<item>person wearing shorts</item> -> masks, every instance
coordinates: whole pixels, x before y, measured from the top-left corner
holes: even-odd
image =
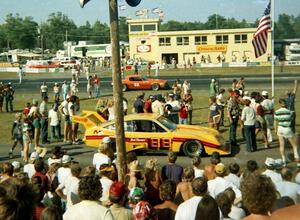
[[[279,100],[280,108],[276,111],[275,112],[275,128],[276,128],[279,141],[280,148],[280,152],[282,159],[284,165],[286,165],[285,148],[285,138],[289,141],[292,146],[294,154],[294,161],[299,162],[298,146],[297,145],[295,133],[293,132],[291,127],[290,127],[292,119],[292,113],[287,107],[287,103],[286,99],[281,99]]]
[[[12,135],[13,145],[9,153],[9,157],[12,158],[13,158],[13,151],[18,143],[21,145],[21,149],[23,150],[23,140],[22,123],[21,121],[22,115],[21,113],[17,113],[16,115],[16,119],[13,124],[11,133]]]

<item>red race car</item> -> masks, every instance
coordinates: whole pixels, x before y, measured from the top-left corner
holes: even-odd
[[[147,90],[151,89],[155,91],[159,90],[160,89],[169,89],[169,86],[167,80],[159,79],[157,79],[145,76],[139,75],[129,75],[131,76],[127,76],[124,80],[122,80],[123,87],[123,91],[132,90]]]

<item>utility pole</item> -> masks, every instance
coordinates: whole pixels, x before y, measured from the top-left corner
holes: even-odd
[[[68,39],[68,31],[66,29],[65,36],[65,40],[67,43]]]
[[[123,97],[121,76],[120,55],[119,35],[118,12],[118,7],[117,0],[109,0],[110,28],[111,43],[112,55],[112,61],[113,83],[113,96],[114,102],[115,112],[116,129],[115,129],[117,157],[118,179],[122,182],[124,179],[127,171],[126,160],[125,140],[124,129],[124,124],[123,101]]]

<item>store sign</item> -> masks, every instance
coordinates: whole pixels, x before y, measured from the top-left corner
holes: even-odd
[[[151,52],[151,45],[140,45],[138,46],[137,47],[137,52],[142,53],[146,53]]]
[[[196,50],[199,52],[203,53],[216,52],[226,52],[227,50],[227,45],[200,45],[198,46],[197,46]]]

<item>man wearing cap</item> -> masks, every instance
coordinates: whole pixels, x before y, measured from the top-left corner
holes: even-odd
[[[164,106],[162,102],[162,96],[161,94],[157,94],[157,96],[156,94],[154,98],[156,99],[152,102],[151,106],[152,112],[158,115],[164,115]]]
[[[39,159],[39,154],[36,152],[32,152],[30,156],[29,163],[24,165],[23,170],[24,172],[28,174],[29,179],[33,178],[32,177],[36,172],[35,167],[34,169],[34,164],[35,160]]]
[[[49,143],[48,138],[48,106],[47,108],[48,100],[48,96],[44,96],[39,108],[40,113],[41,117],[41,134],[42,144],[47,144]]]
[[[104,137],[102,141],[102,143],[101,141],[98,148],[98,152],[94,154],[93,159],[93,165],[95,166],[96,170],[100,170],[99,169],[102,164],[111,164],[111,160],[109,156],[110,151],[111,151],[110,147],[111,139],[108,137]]]
[[[287,104],[286,99],[280,99],[279,101],[280,107],[279,109],[275,111],[275,118],[274,116],[275,122],[275,130],[277,130],[277,133],[279,141],[280,152],[283,163],[286,164],[285,149],[285,139],[289,139],[288,140],[292,146],[294,154],[294,158],[296,162],[299,162],[298,146],[297,145],[295,133],[292,130],[291,125],[293,114],[287,107]]]
[[[67,209],[73,205],[78,203],[80,200],[78,194],[78,188],[80,179],[79,179],[81,171],[81,168],[79,164],[75,163],[71,165],[71,175],[68,176],[64,182],[59,184],[55,191],[60,198],[65,201],[66,201],[66,207]]]
[[[70,170],[71,162],[72,158],[68,155],[63,155],[62,159],[62,163],[61,167],[57,170],[57,176],[59,184],[65,182],[69,175],[71,175],[71,168]]]
[[[152,113],[152,103],[154,99],[153,95],[149,95],[148,99],[145,101],[144,106],[144,112],[147,113]]]
[[[116,173],[113,166],[108,164],[102,164],[99,169],[101,178],[100,177],[100,181],[102,186],[102,195],[100,199],[101,203],[105,206],[109,206],[110,205],[109,198],[109,190],[112,184],[113,184],[113,180],[115,176],[114,174]]]
[[[231,187],[235,193],[236,194],[236,198],[239,199],[241,198],[241,192],[234,184],[230,182],[225,179],[224,178],[226,172],[225,165],[222,163],[220,163],[215,166],[215,170],[216,178],[212,180],[209,180],[207,184],[208,184],[208,191],[210,195],[214,198],[220,193]]]
[[[179,122],[179,117],[178,113],[180,109],[180,106],[179,101],[174,98],[174,93],[169,93],[169,97],[167,102],[166,104],[171,106],[172,108],[172,109],[168,111],[168,115],[171,117],[169,117],[174,123],[178,124]]]
[[[121,182],[115,182],[110,186],[109,193],[109,199],[112,204],[110,207],[111,212],[115,220],[133,220],[134,218],[134,216],[131,210],[127,209],[124,207],[126,204],[128,199],[128,195],[129,191],[125,184]]]
[[[282,181],[282,178],[280,174],[275,171],[275,160],[272,158],[266,158],[265,163],[266,170],[262,173],[262,175],[266,175],[266,176],[270,177],[270,178],[273,182],[275,184],[278,182]]]
[[[263,102],[262,100],[261,105],[262,106],[264,111],[266,123],[267,129],[267,135],[268,141],[270,144],[273,140],[272,133],[272,129],[274,122],[274,99],[269,99],[267,91],[262,91]]]
[[[138,95],[133,105],[135,113],[144,113],[144,109],[145,103],[144,99],[145,93],[143,92],[139,94]]]

